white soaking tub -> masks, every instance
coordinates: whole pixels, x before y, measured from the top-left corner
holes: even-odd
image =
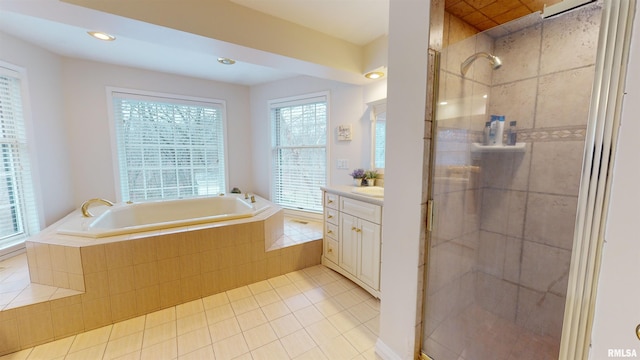
[[[270,202],[255,195],[255,203],[239,194],[225,194],[218,196],[186,199],[153,201],[141,203],[118,203],[111,207],[95,205],[90,210],[98,215],[94,217],[85,217],[78,211],[71,216],[56,229],[58,234],[97,238],[155,230],[236,219],[253,217],[274,205]]]

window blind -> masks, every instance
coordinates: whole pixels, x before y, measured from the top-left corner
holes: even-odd
[[[23,242],[26,238],[39,229],[39,224],[33,188],[32,184],[26,133],[23,114],[22,88],[20,74],[5,68],[0,68],[0,256],[3,250]]]
[[[327,96],[315,96],[302,99],[271,103],[272,133],[272,201],[286,208],[290,208],[318,212],[322,211],[322,194],[320,187],[326,185],[327,141]]]
[[[124,201],[137,201],[191,197],[224,193],[226,188],[226,175],[224,107],[223,103],[184,100],[165,97],[113,92],[112,96],[117,143],[121,193]]]

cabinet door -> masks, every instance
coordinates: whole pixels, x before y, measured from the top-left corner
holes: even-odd
[[[358,220],[356,217],[342,213],[340,215],[340,231],[339,244],[340,248],[339,253],[339,263],[340,267],[352,274],[356,275],[358,255]]]
[[[372,223],[368,221],[360,219],[359,221],[360,237],[358,253],[359,253],[358,271],[356,275],[359,279],[376,290],[379,289],[380,265],[380,251],[381,243],[380,230],[380,225]]]

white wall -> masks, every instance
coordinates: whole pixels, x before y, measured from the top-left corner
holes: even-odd
[[[329,155],[329,176],[328,185],[342,185],[351,183],[351,178],[348,174],[356,167],[368,168],[370,164],[370,124],[366,109],[366,102],[382,99],[386,96],[386,80],[378,81],[367,87],[356,86],[337,82],[309,77],[299,77],[260,85],[251,88],[251,97],[253,160],[254,188],[249,190],[268,198],[270,194],[270,180],[269,176],[270,156],[270,121],[268,109],[268,101],[270,100],[324,91],[329,91],[330,102],[329,127],[330,134]],[[336,129],[338,125],[351,124],[353,136],[352,141],[337,141]],[[349,169],[337,169],[337,159],[347,159],[349,163]]]
[[[68,142],[62,107],[62,95],[61,60],[58,56],[38,47],[29,44],[8,35],[0,32],[0,60],[14,65],[26,70],[28,93],[28,100],[30,104],[30,119],[25,113],[29,134],[33,136],[28,139],[32,152],[32,164],[34,176],[34,185],[37,196],[37,201],[42,204],[40,226],[44,227],[54,222],[73,209],[73,179],[70,173],[69,150]]]
[[[640,170],[638,158],[640,151],[640,143],[637,138],[640,133],[640,81],[640,25],[639,21],[640,9],[636,9],[636,15],[634,27],[621,124],[613,173],[613,183],[606,227],[601,269],[598,287],[590,359],[596,360],[608,358],[608,349],[634,349],[640,358],[640,341],[635,334],[635,328],[640,322],[640,238],[637,227],[640,220],[638,209],[640,202]]]
[[[427,51],[429,40],[429,0],[399,0],[390,2],[389,55],[389,70],[387,108],[388,121],[386,134],[385,205],[383,213],[383,245],[382,252],[380,334],[375,350],[386,359],[413,359],[416,344],[417,318],[419,307],[418,285],[423,275],[419,270],[421,227],[424,220],[422,201],[422,176],[424,152],[425,110],[427,75]]]
[[[135,89],[199,97],[226,100],[228,148],[229,189],[236,186],[242,189],[251,187],[252,179],[252,151],[249,97],[249,87],[131,68],[75,59],[64,59],[63,64],[64,91],[65,96],[64,105],[71,155],[71,175],[74,182],[74,204],[78,206],[87,199],[97,197],[116,199],[116,186],[114,174],[109,122],[107,110],[106,86]]]

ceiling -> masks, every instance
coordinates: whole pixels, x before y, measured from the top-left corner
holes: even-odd
[[[545,5],[548,6],[561,2],[563,0],[445,0],[445,10],[481,31],[487,30],[494,27],[537,11],[542,11]]]
[[[164,2],[180,7],[191,20],[169,26],[153,19],[146,21],[145,16],[155,13],[142,6],[140,16],[129,15],[135,5],[135,0],[120,2],[85,2],[91,5],[99,3],[123,7],[121,12],[127,16],[118,16],[116,11],[106,11],[70,4],[75,2],[82,4],[83,0],[0,0],[0,31],[64,56],[135,67],[250,86],[302,75],[312,76],[358,84],[367,84],[360,71],[333,66],[330,62],[339,57],[338,52],[324,51],[325,64],[313,57],[291,56],[285,52],[297,46],[308,52],[320,47],[314,38],[313,47],[305,50],[303,45],[280,44],[285,48],[281,53],[257,46],[243,45],[195,31],[185,31],[197,11],[186,13],[195,8],[174,2]],[[268,24],[296,24],[298,32],[308,37],[311,31],[319,34],[317,39],[335,43],[339,48],[362,53],[377,40],[384,39],[387,33],[389,0],[215,0],[216,6],[235,6],[233,10],[246,12],[247,17]],[[504,22],[542,8],[542,0],[445,0],[447,10],[481,30]],[[112,32],[117,36],[117,40],[109,43],[101,42],[86,35],[87,30],[102,30]],[[231,66],[219,64],[216,60],[219,56],[235,58],[237,63]],[[269,37],[269,30],[264,26],[257,32],[263,32]],[[242,27],[236,27],[234,36],[242,32]],[[355,63],[361,67],[362,60],[358,59]],[[544,0],[549,4],[560,0]]]

